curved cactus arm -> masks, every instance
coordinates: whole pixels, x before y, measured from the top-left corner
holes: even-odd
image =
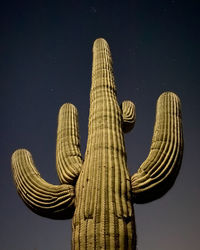
[[[154,128],[154,132],[150,152],[147,158],[144,162],[140,167],[137,173],[133,175],[131,179],[132,183],[132,187],[133,197],[135,203],[143,203],[151,201],[160,197],[170,189],[174,182],[179,171],[181,163],[183,151],[183,135],[182,128],[181,113],[180,100],[174,93],[170,92],[164,92],[159,98],[157,104],[156,115],[156,119]]]
[[[74,187],[71,185],[62,184],[64,185],[53,185],[48,183],[43,179],[41,178],[39,173],[35,167],[31,154],[27,150],[23,149],[19,149],[13,153],[12,158],[12,167],[14,180],[19,194],[22,199],[29,208],[34,212],[44,217],[55,219],[64,219],[73,217],[74,207]]]
[[[56,154],[56,160],[57,172],[61,183],[74,184],[78,177],[82,164],[82,159],[80,149],[79,133],[78,122],[78,113],[76,107],[69,103],[65,103],[60,109],[58,119],[57,139]]]
[[[135,106],[133,102],[126,100],[124,101],[123,101],[121,105],[122,113],[123,122],[122,127],[124,133],[126,133],[130,132],[133,128],[135,124],[136,119],[136,115]]]

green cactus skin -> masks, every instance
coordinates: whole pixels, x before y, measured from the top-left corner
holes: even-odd
[[[150,152],[147,158],[135,174],[131,177],[127,168],[126,155],[123,134],[129,132],[135,124],[135,105],[129,101],[124,101],[120,107],[117,101],[112,65],[112,60],[110,50],[106,41],[101,38],[94,41],[93,50],[92,85],[90,95],[90,105],[87,146],[84,161],[81,156],[80,149],[77,109],[69,103],[63,105],[60,110],[58,120],[56,159],[57,170],[61,185],[53,185],[46,182],[41,178],[34,165],[31,154],[26,149],[18,149],[12,156],[12,170],[18,193],[29,208],[34,212],[42,216],[55,219],[73,218],[72,223],[73,236],[72,241],[72,249],[136,249],[136,236],[133,203],[145,203],[163,196],[173,184],[180,168],[183,151],[183,139],[180,104],[180,100],[174,93],[165,92],[158,98],[154,131]]]

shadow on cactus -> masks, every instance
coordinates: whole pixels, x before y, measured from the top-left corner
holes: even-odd
[[[136,249],[136,236],[133,204],[149,202],[160,197],[167,192],[174,182],[178,173],[181,164],[183,149],[183,140],[180,103],[179,99],[173,92],[164,92],[157,101],[155,125],[150,151],[148,156],[135,174],[131,177],[127,168],[126,155],[124,141],[124,133],[128,132],[134,127],[135,119],[135,105],[130,101],[124,101],[120,107],[117,101],[110,50],[106,41],[100,38],[94,42],[93,49],[92,83],[90,94],[90,105],[87,146],[84,161],[81,155],[80,148],[78,122],[78,114],[74,105],[67,103],[62,106],[59,112],[58,121],[56,153],[56,162],[57,170],[61,185],[52,185],[42,179],[34,164],[31,154],[26,149],[18,149],[12,156],[12,170],[18,193],[29,208],[34,212],[42,216],[54,219],[65,219],[72,218],[72,249]]]

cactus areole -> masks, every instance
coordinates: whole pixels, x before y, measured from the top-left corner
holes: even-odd
[[[124,141],[124,133],[128,132],[133,128],[135,121],[135,105],[130,101],[125,101],[119,106],[116,95],[116,89],[113,75],[111,54],[108,44],[104,39],[100,38],[94,42],[93,50],[92,82],[90,94],[90,106],[87,144],[84,161],[81,155],[80,148],[78,122],[78,114],[74,105],[67,103],[60,108],[58,119],[56,154],[56,166],[61,185],[52,185],[43,180],[34,165],[31,154],[26,149],[18,149],[12,156],[12,167],[14,180],[19,194],[27,206],[34,212],[42,216],[54,219],[67,219],[72,218],[72,249],[136,249],[136,236],[133,204],[149,202],[158,198],[165,194],[173,184],[179,171],[181,163],[183,150],[183,140],[180,103],[179,98],[173,92],[164,92],[157,101],[156,114],[152,143],[148,157],[139,168],[137,172],[131,177],[127,168],[126,155]]]

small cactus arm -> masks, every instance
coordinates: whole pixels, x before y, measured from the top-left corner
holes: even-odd
[[[135,105],[130,101],[124,101],[120,107],[117,101],[112,65],[111,53],[107,42],[101,38],[94,41],[93,50],[92,83],[90,94],[90,105],[87,146],[84,161],[81,156],[80,149],[77,109],[71,104],[65,104],[61,107],[58,118],[56,154],[56,166],[61,185],[55,185],[49,184],[41,178],[34,165],[31,154],[25,149],[16,150],[12,157],[12,166],[14,178],[19,195],[30,209],[39,215],[55,219],[73,218],[72,223],[72,249],[136,249],[136,235],[133,203],[144,203],[161,197],[173,184],[180,168],[183,150],[183,141],[180,104],[179,98],[174,93],[168,92],[162,94],[158,99],[154,132],[150,152],[147,158],[135,174],[131,178],[128,171],[124,141],[124,133],[128,133],[135,125]]]

